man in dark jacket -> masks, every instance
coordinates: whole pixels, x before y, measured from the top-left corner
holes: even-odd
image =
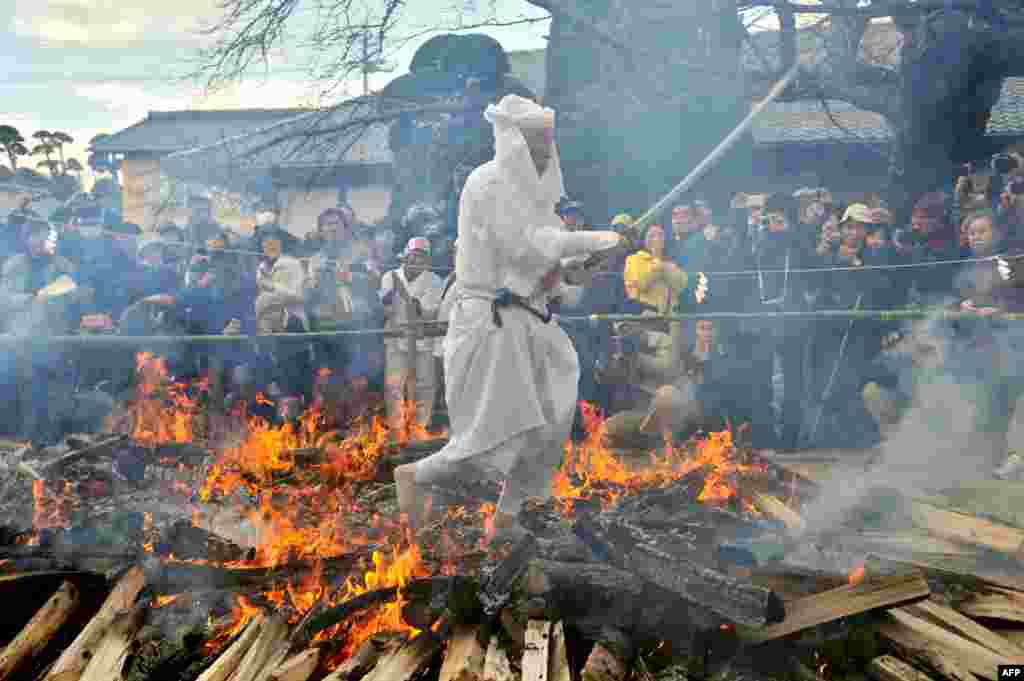
[[[745,326],[746,343],[741,348],[741,356],[746,351],[751,358],[751,379],[755,412],[752,431],[753,445],[760,448],[796,449],[803,419],[804,355],[807,323],[796,320],[767,317],[755,320]],[[775,194],[768,198],[763,209],[768,225],[758,238],[747,268],[755,272],[748,308],[752,311],[770,313],[801,310],[805,308],[806,275],[794,274],[793,270],[810,267],[813,263],[794,227],[797,223],[798,203],[793,197],[785,194]],[[780,423],[776,424],[773,402],[773,377],[776,364],[782,369],[783,393]]]

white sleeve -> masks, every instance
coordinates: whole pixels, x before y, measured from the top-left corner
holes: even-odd
[[[584,287],[571,285],[563,281],[559,286],[556,292],[557,296],[561,297],[563,304],[570,307],[578,306],[583,296]]]
[[[382,277],[378,294],[381,300],[385,298],[387,294],[394,290],[394,271],[387,271]]]
[[[443,281],[433,272],[424,272],[419,277],[428,277],[424,291],[418,298],[425,316],[432,316],[440,307],[443,290]]]
[[[616,232],[587,231],[568,232],[552,213],[552,224],[534,225],[524,225],[509,223],[503,216],[515,216],[523,213],[518,207],[510,204],[517,198],[500,195],[501,186],[487,185],[481,188],[474,186],[465,188],[460,205],[460,232],[464,223],[469,230],[486,230],[508,262],[520,264],[524,269],[547,271],[553,268],[564,258],[589,254],[618,245],[620,238]]]

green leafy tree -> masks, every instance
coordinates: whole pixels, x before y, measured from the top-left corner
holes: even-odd
[[[39,130],[31,136],[39,142],[32,150],[32,155],[42,155],[46,159],[37,163],[37,167],[46,167],[53,178],[66,175],[68,170],[66,165],[64,153],[64,146],[73,143],[73,138],[65,132],[57,131]]]
[[[119,161],[115,159],[113,154],[97,151],[91,151],[87,160],[87,164],[95,173],[103,173],[111,175],[115,183],[119,182],[118,174],[120,165]],[[90,141],[91,148],[98,143],[110,137],[108,133],[102,133],[94,136]]]
[[[25,140],[17,128],[9,125],[0,125],[0,151],[6,154],[10,165],[10,170],[13,172],[17,171],[18,158],[29,154],[29,150],[25,145]]]

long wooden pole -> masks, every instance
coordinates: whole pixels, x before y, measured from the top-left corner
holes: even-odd
[[[764,99],[760,100],[734,130],[725,138],[678,184],[667,194],[635,221],[634,228],[642,230],[671,203],[688,190],[715,164],[733,147],[743,134],[747,132],[758,115],[785,90],[799,72],[799,62],[797,60],[775,84]]]

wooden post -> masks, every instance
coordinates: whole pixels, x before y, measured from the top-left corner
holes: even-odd
[[[120,679],[122,671],[132,645],[146,615],[145,604],[139,604],[127,611],[117,614],[111,623],[81,676],[81,681],[107,681],[111,679]]]
[[[80,591],[70,582],[65,581],[62,585],[47,602],[31,619],[12,642],[8,644],[0,655],[0,680],[15,678],[15,672],[42,651],[75,610],[80,602]]]
[[[106,631],[118,615],[131,609],[145,584],[145,573],[140,567],[132,567],[117,583],[98,612],[52,666],[46,676],[44,681],[77,681],[89,664],[90,659],[96,657],[96,649],[102,641]]]
[[[543,620],[529,620],[525,637],[525,646],[522,661],[522,681],[547,681],[548,677],[549,655],[551,628],[551,622]]]

